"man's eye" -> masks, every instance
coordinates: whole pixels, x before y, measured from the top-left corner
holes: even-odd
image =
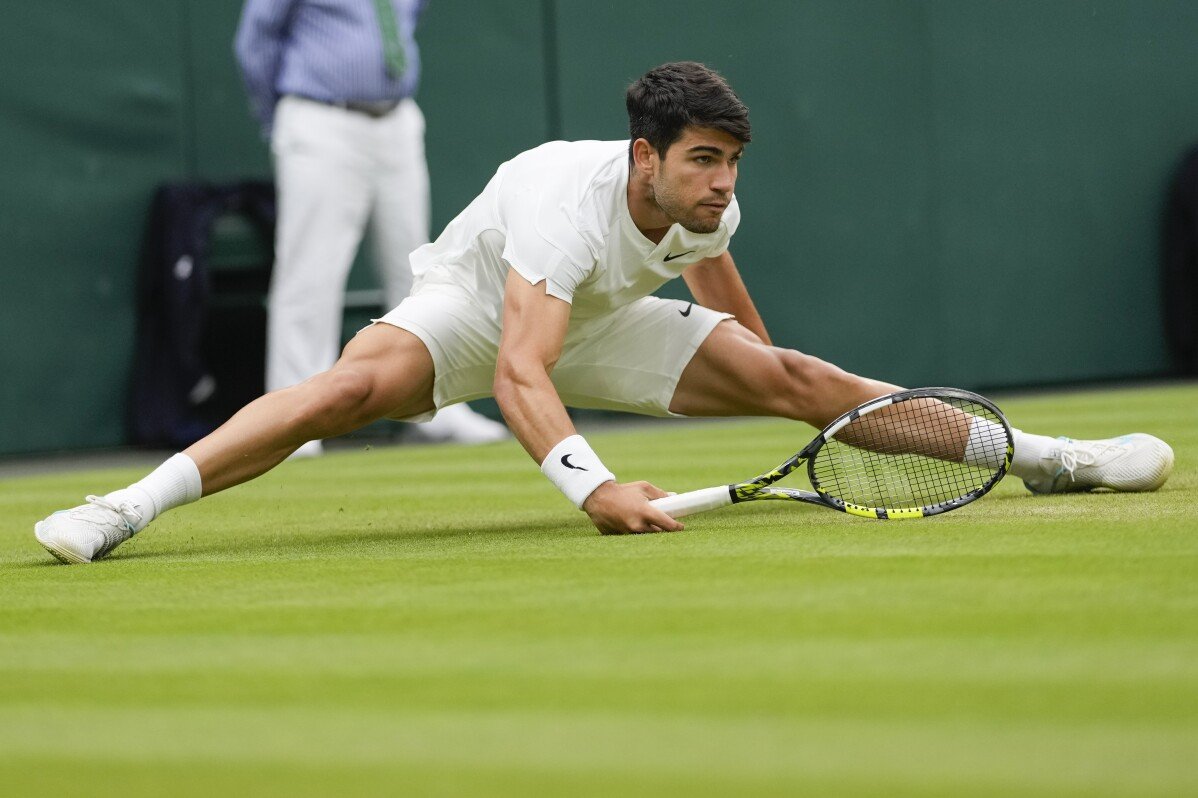
[[[711,156],[700,156],[695,159],[697,163],[705,164],[710,163],[712,159]]]

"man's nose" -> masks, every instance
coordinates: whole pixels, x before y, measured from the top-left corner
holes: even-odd
[[[720,169],[714,171],[711,185],[711,189],[722,194],[727,194],[732,192],[736,178],[736,174],[735,167],[728,165]]]

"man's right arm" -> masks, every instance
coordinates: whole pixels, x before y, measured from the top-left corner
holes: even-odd
[[[731,313],[741,325],[758,336],[766,345],[771,343],[768,333],[729,252],[725,252],[713,258],[706,258],[687,267],[682,276],[695,299],[702,306],[721,312]]]
[[[546,293],[544,283],[532,284],[512,268],[506,282],[503,325],[494,381],[494,396],[511,430],[535,461],[551,472],[557,463],[544,466],[549,455],[564,441],[578,435],[549,376],[560,355],[569,321],[570,304]],[[601,482],[582,502],[582,507],[601,532],[616,534],[681,530],[683,525],[649,504],[648,499],[664,497],[666,493],[645,482],[618,484],[612,480]],[[562,469],[573,468],[566,455]]]
[[[278,97],[276,82],[282,60],[287,30],[296,0],[246,0],[236,35],[234,47],[243,80],[255,115],[261,123],[264,134],[269,134]]]

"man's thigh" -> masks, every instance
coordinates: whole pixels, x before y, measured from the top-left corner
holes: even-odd
[[[891,384],[857,376],[819,358],[796,351],[765,344],[754,334],[733,321],[721,324],[708,336],[684,370],[670,405],[671,412],[691,416],[768,415],[801,420],[820,428],[855,405],[899,389]]]
[[[418,413],[403,415],[392,413],[391,418],[408,421],[421,421],[431,417],[431,410],[491,395],[501,329],[499,319],[481,307],[464,292],[447,288],[443,290],[425,290],[408,297],[381,318],[374,326],[399,328],[420,342],[429,359],[432,380],[429,406]]]
[[[755,334],[733,321],[719,324],[705,340],[683,370],[670,404],[670,412],[688,416],[774,415],[773,396],[779,383],[784,382],[784,366],[775,348],[765,344]]]
[[[426,345],[409,331],[385,323],[377,323],[364,328],[347,344],[340,358],[329,373],[335,377],[339,372],[355,372],[359,375],[367,377],[370,385],[370,415],[375,417],[406,418],[430,413],[434,409],[433,394],[434,370],[433,360]]]

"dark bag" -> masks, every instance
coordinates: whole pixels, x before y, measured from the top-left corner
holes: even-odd
[[[1165,212],[1162,253],[1162,263],[1166,336],[1175,371],[1183,375],[1198,375],[1198,146],[1187,153],[1177,170],[1170,188]]]
[[[264,298],[273,257],[275,198],[273,183],[255,181],[223,186],[195,183],[166,184],[157,190],[152,203],[139,274],[137,335],[129,418],[130,439],[138,445],[182,449],[208,434],[241,406],[262,393],[265,322]],[[229,213],[245,216],[264,241],[265,261],[237,275],[243,295],[248,290],[256,301],[222,304],[222,276],[210,273],[209,262],[214,222]]]

